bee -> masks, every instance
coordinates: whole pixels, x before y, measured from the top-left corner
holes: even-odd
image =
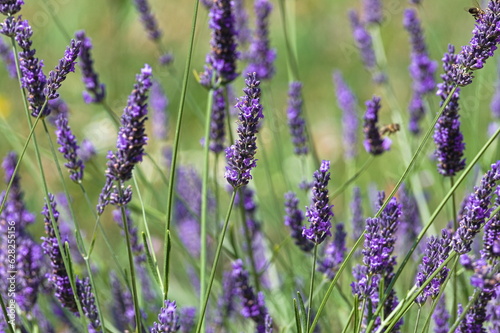
[[[473,16],[476,21],[480,19],[485,13],[481,8],[477,1],[474,1],[474,6],[472,7],[465,8],[466,11]]]
[[[397,123],[393,123],[391,124],[386,125],[382,127],[381,127],[379,131],[380,135],[391,135],[399,131],[400,129],[400,125]]]

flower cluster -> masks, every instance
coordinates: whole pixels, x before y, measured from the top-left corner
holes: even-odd
[[[144,27],[146,30],[150,39],[154,41],[158,41],[162,34],[158,26],[158,24],[154,16],[151,12],[150,6],[147,0],[134,0],[135,5],[140,14],[140,17]]]
[[[250,62],[244,73],[257,73],[260,80],[267,80],[271,79],[275,71],[274,66],[274,62],[276,58],[276,52],[274,49],[270,49],[269,42],[268,20],[272,10],[272,5],[269,0],[256,0],[254,3],[257,22],[256,26],[250,47],[248,58]]]
[[[158,316],[158,321],[154,322],[150,333],[172,332],[171,333],[177,332],[180,328],[180,320],[178,315],[177,310],[176,302],[174,301],[164,300],[164,306],[162,307]]]
[[[20,11],[22,6],[25,2],[22,0],[5,0],[0,2],[0,12],[4,15],[13,15]]]
[[[152,132],[154,136],[158,139],[162,140],[167,138],[167,126],[168,119],[167,114],[167,110],[169,103],[169,101],[161,85],[157,80],[153,80],[150,96],[150,105],[152,113],[152,125],[153,129]]]
[[[82,181],[83,175],[84,165],[82,159],[78,155],[79,147],[77,143],[76,138],[73,134],[68,124],[68,120],[65,114],[60,114],[56,121],[56,130],[57,142],[60,146],[59,150],[67,161],[64,165],[70,173],[70,179],[77,183]]]
[[[0,57],[5,65],[8,72],[10,76],[14,78],[17,77],[17,69],[16,67],[14,54],[10,48],[3,40],[4,39],[0,39]]]
[[[492,216],[485,226],[484,229],[483,241],[484,245],[481,251],[481,256],[486,259],[490,260],[494,259],[498,260],[500,256],[500,212],[498,212],[493,216]],[[500,186],[498,186],[495,191],[496,197],[495,208],[500,207]]]
[[[99,314],[95,303],[95,299],[90,282],[89,277],[82,280],[77,278],[76,283],[77,291],[80,301],[82,305],[82,309],[86,317],[89,319],[88,330],[89,333],[97,333],[102,332],[101,323],[99,318]]]
[[[75,61],[78,56],[80,49],[81,42],[74,39],[72,39],[69,47],[67,47],[64,57],[60,59],[59,63],[54,70],[50,72],[47,81],[44,91],[45,96],[49,99],[54,99],[59,97],[57,91],[60,87],[62,83],[66,78],[69,72],[74,72],[75,68]]]
[[[302,212],[298,207],[299,201],[294,192],[289,192],[285,194],[285,213],[284,224],[290,228],[291,236],[295,241],[295,243],[302,251],[309,252],[313,248],[314,244],[307,239],[302,233],[303,228],[302,223],[304,219],[304,216]]]
[[[380,0],[363,0],[363,5],[364,19],[366,23],[371,24],[381,24],[383,20],[382,9],[382,1]]]
[[[480,186],[476,187],[474,193],[471,194],[465,207],[463,216],[459,222],[459,226],[454,236],[453,249],[460,254],[464,254],[471,251],[471,245],[474,238],[480,230],[489,216],[491,211],[490,203],[493,192],[494,192],[496,183],[500,180],[500,161],[495,162],[497,163],[491,165],[491,169],[482,177]]]
[[[364,146],[366,151],[373,155],[380,155],[385,151],[390,149],[391,145],[391,140],[386,137],[383,138],[380,134],[378,126],[378,113],[381,107],[379,97],[373,96],[373,98],[365,103],[367,109],[364,118],[364,125],[363,130],[365,135]]]
[[[310,224],[309,228],[303,226],[303,235],[308,239],[316,244],[320,244],[329,236],[331,236],[331,223],[330,221],[333,216],[332,207],[329,203],[328,188],[327,188],[330,178],[330,174],[329,170],[330,166],[330,161],[323,160],[319,170],[315,171],[313,175],[314,181],[312,192],[312,206],[307,208],[306,215]]]
[[[225,113],[226,105],[224,96],[223,92],[223,88],[218,88],[213,91],[213,100],[211,116],[210,133],[210,144],[209,148],[216,154],[221,152],[224,150],[225,128],[224,119],[225,121]]]
[[[324,253],[324,258],[319,262],[318,271],[322,272],[329,279],[333,279],[339,268],[344,258],[345,253],[347,249],[345,244],[346,234],[344,230],[344,225],[340,223],[336,225],[336,230],[334,234],[334,238],[328,245]]]
[[[305,129],[305,120],[302,115],[302,107],[303,103],[301,94],[302,90],[302,83],[294,81],[289,84],[288,99],[288,106],[287,111],[288,123],[292,140],[294,147],[294,153],[298,155],[305,155],[308,153],[308,149],[306,136]]]
[[[103,101],[106,94],[105,85],[99,82],[98,74],[95,72],[91,55],[92,44],[90,38],[87,38],[84,31],[79,31],[75,33],[75,38],[81,43],[79,52],[80,66],[82,73],[82,79],[86,89],[83,93],[83,98],[86,103],[99,103]]]
[[[250,173],[255,166],[257,161],[254,157],[256,152],[256,136],[259,126],[259,119],[264,117],[262,112],[263,108],[260,102],[261,91],[259,87],[260,83],[255,73],[251,73],[245,81],[247,87],[243,90],[246,95],[237,102],[236,106],[240,111],[238,118],[239,124],[237,129],[238,139],[235,144],[229,147],[225,150],[227,162],[225,177],[229,184],[236,188],[246,185],[252,177]]]
[[[357,103],[356,98],[350,88],[348,87],[339,71],[334,71],[333,78],[336,88],[337,103],[343,114],[342,118],[343,136],[345,151],[344,156],[349,159],[356,157],[357,153],[357,149],[356,147],[358,139],[358,129],[359,123],[357,115]]]

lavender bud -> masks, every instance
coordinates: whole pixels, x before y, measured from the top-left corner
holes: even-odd
[[[23,0],[6,0],[1,2],[0,3],[0,13],[7,16],[7,15],[11,16],[15,14],[21,10],[21,6],[25,3]]]
[[[359,187],[353,187],[353,198],[350,206],[353,215],[352,218],[352,237],[355,241],[361,236],[365,228],[365,220],[363,219],[362,204],[362,199],[360,189]]]
[[[252,38],[252,33],[248,26],[248,14],[245,8],[243,0],[233,0],[232,3],[235,20],[235,29],[238,33],[237,34],[238,45],[241,47],[246,47],[250,42]]]
[[[473,239],[482,227],[485,221],[489,216],[491,211],[490,205],[493,192],[497,183],[500,179],[500,161],[495,162],[497,163],[491,165],[491,169],[482,178],[480,186],[476,187],[474,193],[471,194],[464,210],[464,214],[462,218],[459,222],[459,226],[454,236],[453,244],[453,248],[457,253],[462,254],[470,252]]]
[[[89,319],[88,332],[91,333],[95,333],[102,332],[102,330],[98,312],[95,302],[95,298],[92,289],[89,278],[85,278],[83,281],[77,278],[76,282],[77,290],[81,304],[82,304],[82,309],[85,315]]]
[[[111,293],[113,301],[111,307],[111,312],[113,316],[115,324],[120,331],[124,331],[132,329],[135,325],[135,313],[134,306],[131,293],[127,290],[125,290],[114,272],[112,272],[110,277],[111,285]]]
[[[303,103],[301,94],[302,88],[302,84],[299,82],[292,82],[289,84],[288,101],[288,106],[287,111],[288,123],[292,140],[294,147],[294,153],[298,155],[306,155],[308,151],[307,141],[305,131],[305,120],[302,115],[302,107]]]
[[[56,121],[56,130],[57,142],[60,146],[59,150],[63,155],[67,162],[64,164],[70,173],[70,178],[76,183],[82,182],[84,166],[82,159],[77,154],[79,147],[77,143],[76,138],[73,134],[68,124],[68,120],[65,115],[61,114]]]
[[[76,32],[75,37],[81,43],[79,55],[80,62],[80,66],[82,73],[82,79],[86,89],[83,93],[83,98],[86,103],[101,103],[104,99],[106,94],[105,85],[99,82],[98,74],[95,72],[91,55],[92,43],[90,38],[86,37],[84,30]]]
[[[276,53],[275,49],[270,49],[269,44],[269,33],[268,28],[269,22],[269,17],[273,8],[271,3],[267,0],[256,0],[254,3],[254,8],[256,16],[256,27],[249,51],[249,57],[250,62],[245,71],[245,73],[256,73],[260,80],[270,80],[275,73],[274,62],[276,58]]]
[[[344,258],[346,250],[345,242],[346,234],[344,231],[344,225],[340,223],[336,225],[336,229],[333,241],[329,243],[326,249],[324,254],[324,258],[318,263],[318,271],[323,273],[328,279],[332,280],[337,272]]]
[[[223,283],[222,294],[219,298],[217,304],[217,313],[215,319],[215,324],[219,327],[223,326],[225,320],[231,317],[235,309],[234,299],[237,293],[235,286],[236,281],[235,280],[230,272],[225,272],[223,276]]]
[[[195,324],[196,308],[192,307],[185,307],[180,310],[180,332],[183,333],[190,333],[193,329]]]
[[[152,114],[152,119],[153,135],[158,139],[163,140],[167,138],[167,132],[168,122],[167,109],[169,105],[169,101],[159,82],[153,79],[151,90],[150,103]]]
[[[349,15],[352,31],[353,29],[353,36],[357,46],[360,51],[362,60],[365,66],[369,70],[374,70],[376,67],[376,59],[373,47],[372,38],[369,33],[360,21],[358,14],[353,10],[349,11]]]
[[[222,87],[217,89],[213,90],[213,100],[211,116],[210,133],[210,150],[217,154],[224,150],[225,128],[224,119],[225,121],[225,113],[226,105]]]
[[[286,214],[284,220],[285,225],[289,227],[291,233],[291,237],[295,239],[295,243],[303,252],[308,252],[314,247],[314,243],[309,241],[302,233],[303,228],[302,224],[304,217],[303,213],[298,207],[299,200],[297,198],[294,192],[289,192],[285,194],[285,210]]]
[[[484,228],[483,242],[484,244],[483,250],[481,250],[481,254],[482,258],[490,260],[497,260],[500,256],[500,212],[497,212],[486,224]],[[498,186],[496,190],[496,197],[495,208],[500,207],[500,186]]]
[[[98,154],[95,147],[91,141],[87,139],[83,139],[77,153],[80,157],[84,163],[88,161]]]
[[[363,0],[363,7],[365,16],[365,20],[367,24],[381,24],[383,20],[382,9],[382,4],[381,0]]]
[[[245,96],[238,100],[237,107],[240,111],[238,118],[239,120],[239,125],[237,129],[238,139],[235,144],[225,149],[227,162],[225,177],[229,184],[236,188],[246,185],[252,177],[250,172],[256,165],[256,159],[254,158],[256,151],[256,134],[258,133],[259,119],[264,117],[262,112],[263,108],[260,102],[261,91],[259,87],[260,83],[255,73],[248,75],[246,81]]]
[[[143,25],[148,34],[148,37],[155,42],[159,40],[162,34],[158,26],[158,24],[154,16],[151,12],[150,6],[147,0],[134,0],[135,5],[140,15],[140,18]]]
[[[333,78],[336,88],[337,104],[343,113],[342,118],[343,129],[344,153],[345,158],[352,159],[357,156],[357,150],[356,146],[358,141],[358,129],[359,123],[357,113],[357,101],[352,91],[345,82],[340,71],[334,71]]]
[[[4,63],[8,72],[10,76],[10,77],[14,78],[17,77],[17,70],[15,62],[15,58],[14,53],[8,45],[0,38],[0,57]]]
[[[164,300],[164,305],[161,309],[157,321],[153,323],[153,327],[151,329],[151,333],[156,333],[167,332],[172,333],[177,332],[180,328],[180,321],[179,317],[177,313],[177,307],[175,301]]]
[[[70,45],[66,49],[64,57],[60,59],[59,63],[54,70],[50,72],[48,78],[47,83],[44,89],[44,94],[50,99],[54,99],[60,96],[57,91],[60,87],[62,83],[66,78],[69,72],[74,72],[75,61],[78,56],[80,49],[81,42],[74,39],[72,39]]]
[[[450,317],[450,315],[446,308],[446,298],[444,293],[443,293],[439,300],[434,312],[432,315],[435,324],[434,333],[448,333],[449,329],[449,326],[448,321]]]
[[[309,228],[303,227],[303,235],[316,244],[321,244],[327,236],[331,236],[330,227],[331,229],[331,223],[330,221],[334,214],[333,214],[332,209],[333,205],[329,205],[329,199],[327,186],[330,179],[330,174],[329,170],[330,166],[330,161],[323,160],[319,169],[313,173],[314,183],[312,190],[312,199],[313,205],[307,208],[306,215],[310,223]]]
[[[364,146],[367,152],[371,154],[376,156],[381,154],[385,151],[389,150],[391,146],[391,140],[386,137],[382,138],[379,131],[378,122],[378,113],[380,109],[380,98],[373,95],[373,98],[365,103],[367,109],[364,118],[364,128],[363,130],[365,135]]]

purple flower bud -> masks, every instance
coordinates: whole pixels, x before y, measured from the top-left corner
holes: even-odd
[[[367,24],[381,24],[383,20],[382,9],[382,4],[381,0],[363,0],[363,7],[365,16],[365,20]]]
[[[86,37],[84,30],[76,32],[75,37],[81,43],[79,55],[80,62],[80,66],[82,73],[82,79],[86,89],[83,93],[83,98],[86,103],[99,103],[103,101],[106,94],[105,85],[99,82],[98,74],[95,72],[91,55],[92,44],[90,38]]]
[[[463,159],[463,153],[465,146],[462,133],[460,131],[460,124],[459,107],[458,103],[460,90],[458,88],[454,93],[444,110],[435,127],[434,140],[437,146],[434,154],[438,161],[438,171],[445,176],[453,176],[465,167],[465,159]],[[445,53],[442,59],[445,73],[441,75],[443,82],[438,85],[437,95],[441,97],[441,104],[442,106],[455,85],[452,76],[452,71],[457,65],[458,61],[457,56],[454,52],[454,46],[448,45],[448,53]]]
[[[225,146],[224,142],[225,136],[225,113],[226,105],[222,87],[217,89],[213,90],[213,99],[211,116],[210,133],[210,150],[217,154],[223,151]]]
[[[169,105],[169,101],[161,85],[158,81],[154,80],[153,81],[151,89],[150,103],[152,114],[152,119],[153,135],[158,139],[163,140],[167,138],[167,132],[168,122],[167,109]]]
[[[3,40],[4,39],[0,39],[0,57],[4,63],[9,74],[12,78],[18,77],[17,76],[17,72],[14,53],[11,49]]]
[[[359,123],[357,113],[357,101],[352,91],[345,82],[340,71],[334,71],[333,78],[336,88],[337,104],[343,113],[342,117],[343,131],[344,151],[345,151],[344,155],[347,159],[351,159],[357,156],[357,150],[356,146],[358,141],[358,129]]]
[[[158,41],[162,34],[158,26],[158,24],[154,16],[151,12],[150,6],[147,0],[134,0],[135,5],[140,15],[140,18],[144,27],[147,32],[150,39],[154,41]]]
[[[64,57],[60,59],[59,63],[54,70],[50,72],[48,78],[47,83],[44,89],[44,94],[50,99],[54,99],[60,96],[57,91],[60,87],[62,83],[66,78],[69,72],[74,72],[75,68],[75,61],[78,56],[80,49],[81,42],[74,39],[72,39],[70,45],[66,49]]]
[[[110,277],[111,285],[111,296],[112,294],[111,312],[113,316],[116,327],[121,331],[132,330],[135,326],[135,313],[134,306],[131,293],[126,289],[122,285],[114,272],[112,272]]]
[[[95,302],[95,298],[92,289],[89,278],[81,280],[77,278],[76,282],[77,290],[82,307],[83,312],[88,319],[89,319],[88,330],[89,333],[95,333],[102,332],[102,330],[98,312]]]
[[[308,152],[307,140],[305,130],[305,120],[302,114],[302,107],[303,103],[301,94],[302,88],[302,84],[299,82],[292,82],[289,84],[288,101],[288,106],[287,111],[288,123],[292,140],[294,147],[294,153],[298,155],[306,155]]]
[[[168,52],[163,54],[159,57],[159,61],[160,65],[165,66],[169,65],[174,61],[174,57],[172,53]]]
[[[93,157],[97,155],[97,152],[95,147],[91,141],[87,139],[83,139],[77,153],[79,155],[83,162],[86,162],[93,158]]]
[[[483,250],[481,250],[481,256],[485,259],[493,260],[497,260],[500,256],[500,212],[497,212],[486,224],[484,228],[483,242],[484,244]],[[498,186],[495,192],[496,196],[495,208],[500,207],[500,186]]]
[[[372,38],[369,33],[360,21],[358,14],[353,10],[349,11],[349,16],[353,32],[353,36],[357,46],[360,51],[363,62],[365,66],[368,70],[375,70],[376,66],[376,59],[373,47]]]
[[[0,2],[0,13],[1,13],[5,15],[10,15],[10,16],[15,14],[21,10],[21,6],[24,4],[24,0],[5,0]]]
[[[323,273],[328,279],[332,280],[337,272],[344,258],[346,250],[345,242],[346,234],[344,231],[344,225],[340,223],[336,225],[336,230],[334,235],[334,239],[328,245],[324,253],[324,258],[318,262],[318,271]]]
[[[180,310],[180,332],[183,333],[189,333],[193,330],[195,323],[196,308],[192,307],[185,307]]]
[[[285,194],[285,210],[286,214],[284,220],[285,225],[290,228],[291,236],[295,240],[295,244],[303,251],[308,252],[314,247],[314,243],[309,241],[302,233],[303,228],[302,223],[304,219],[303,213],[298,207],[299,201],[296,196],[294,192],[289,192]]]
[[[449,326],[448,321],[450,317],[450,315],[446,308],[446,298],[444,293],[443,293],[439,300],[434,312],[432,315],[435,325],[434,329],[434,333],[448,333],[449,329]]]
[[[215,317],[215,323],[218,327],[222,327],[226,319],[230,318],[235,310],[234,298],[235,298],[237,291],[235,288],[235,280],[230,272],[225,272],[223,276],[223,283],[222,294],[219,298],[217,304],[217,313]]]
[[[270,15],[273,7],[269,0],[256,0],[254,3],[254,8],[256,16],[256,26],[250,47],[248,57],[250,62],[245,71],[245,73],[256,73],[260,80],[267,80],[271,79],[275,72],[274,63],[276,56],[276,49],[270,49],[269,42],[269,33],[268,29]]]
[[[491,169],[482,178],[480,186],[476,187],[474,193],[471,194],[464,210],[464,214],[462,218],[459,222],[459,226],[454,236],[453,244],[453,248],[457,253],[462,254],[470,252],[473,239],[483,226],[491,211],[490,202],[491,204],[491,198],[497,182],[500,180],[500,161],[495,162],[497,163],[491,165]]]
[[[144,146],[147,142],[147,138],[144,124],[147,119],[148,108],[147,101],[149,90],[152,84],[151,77],[152,74],[150,65],[145,65],[140,74],[136,76],[136,80],[133,91],[129,97],[127,106],[124,110],[121,119],[121,126],[118,135],[116,147],[117,151],[108,153],[107,172],[114,180],[118,180],[122,182],[129,180],[132,176],[132,170],[137,163],[141,162],[144,154]]]
[[[364,118],[364,128],[363,130],[365,135],[364,146],[367,152],[373,155],[380,155],[385,151],[390,149],[391,145],[391,140],[386,137],[382,138],[379,131],[378,122],[378,113],[380,109],[380,98],[373,95],[373,98],[365,103],[367,109]]]
[[[313,204],[307,208],[306,215],[310,223],[309,228],[303,227],[303,235],[316,244],[321,244],[327,236],[331,236],[330,227],[331,229],[331,223],[330,221],[334,214],[333,214],[332,209],[333,205],[329,205],[329,199],[327,186],[330,179],[330,174],[329,170],[330,166],[330,161],[323,160],[319,169],[313,173],[314,183],[312,190],[312,200]]]
[[[243,0],[236,0],[232,2],[233,9],[235,20],[235,29],[237,32],[237,38],[239,46],[246,47],[250,42],[252,38],[252,33],[248,26],[248,14],[245,8]]]
[[[210,19],[209,26],[212,30],[211,40],[210,44],[213,50],[206,56],[205,72],[200,75],[200,83],[206,87],[211,87],[220,80],[220,84],[227,84],[234,80],[239,75],[236,71],[236,61],[238,57],[238,53],[236,50],[237,44],[235,40],[236,33],[235,28],[235,21],[230,0],[214,0],[213,5],[211,6],[209,15]]]
[[[237,129],[238,138],[235,144],[225,149],[227,162],[225,177],[229,184],[236,188],[246,185],[252,177],[250,172],[256,165],[255,153],[257,148],[256,143],[256,136],[259,126],[259,119],[264,117],[262,112],[263,108],[260,102],[261,91],[259,87],[260,83],[255,73],[248,75],[246,81],[245,96],[238,100],[237,107],[240,111],[238,118],[239,120],[239,125]]]
[[[70,173],[70,178],[76,183],[82,182],[84,166],[82,159],[77,154],[79,147],[77,143],[76,138],[73,134],[68,124],[68,120],[65,115],[61,114],[56,121],[56,130],[57,142],[60,146],[59,150],[63,155],[67,162],[64,164]]]
[[[151,329],[151,333],[158,333],[165,332],[172,333],[177,332],[180,328],[180,321],[179,316],[177,313],[177,307],[175,301],[164,300],[164,305],[161,309],[157,321],[153,323],[153,327]]]
[[[243,267],[243,262],[239,259],[233,263],[232,277],[235,281],[235,287],[239,296],[240,296],[242,303],[242,307],[241,314],[246,318],[250,318],[257,324],[256,331],[258,333],[266,333],[266,316],[269,314],[264,300],[264,295],[260,292],[257,296],[253,289],[249,284],[249,279],[248,272]]]
[[[360,189],[359,187],[353,187],[353,198],[350,206],[352,213],[352,237],[355,241],[361,236],[365,228],[365,220],[363,219],[362,204],[362,199]]]
[[[402,207],[401,224],[399,231],[400,238],[399,236],[401,246],[400,249],[405,253],[409,251],[411,246],[413,242],[418,236],[422,228],[421,219],[416,200],[411,192],[407,188],[405,184],[402,184],[399,191],[399,196]]]

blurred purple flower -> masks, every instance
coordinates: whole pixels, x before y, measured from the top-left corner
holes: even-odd
[[[373,155],[379,155],[386,151],[390,149],[391,145],[391,140],[386,137],[382,138],[379,131],[378,122],[378,113],[381,107],[380,104],[380,97],[373,96],[371,100],[370,100],[365,103],[366,107],[366,112],[364,118],[364,129],[363,129],[365,136],[364,144],[365,150],[369,153]]]
[[[126,289],[124,288],[114,272],[112,272],[110,277],[112,301],[110,306],[112,315],[114,320],[114,323],[121,332],[132,329],[135,327],[135,313],[134,306],[131,293]]]
[[[306,155],[308,152],[307,140],[305,130],[305,120],[302,114],[302,108],[303,102],[301,94],[302,90],[302,84],[296,81],[289,84],[288,99],[288,106],[287,111],[288,123],[292,140],[294,147],[294,153],[297,155]]]
[[[222,295],[218,298],[217,307],[217,313],[214,320],[217,328],[223,327],[225,320],[229,319],[232,315],[235,310],[234,298],[237,296],[237,292],[235,288],[235,280],[230,272],[224,272],[223,277],[222,284],[223,282]]]
[[[223,151],[225,146],[224,142],[225,136],[225,115],[226,105],[223,90],[223,88],[219,88],[214,90],[213,91],[213,99],[211,116],[210,133],[210,150],[217,154]]]
[[[84,163],[88,161],[92,158],[97,155],[97,152],[95,147],[91,141],[87,139],[83,139],[81,143],[81,145],[77,152],[77,153],[80,157]]]
[[[156,42],[160,39],[162,33],[159,28],[157,21],[153,14],[152,14],[150,6],[147,0],[134,0],[134,3],[140,15],[141,21],[150,39]]]
[[[450,317],[450,315],[446,308],[446,297],[444,292],[440,298],[439,297],[438,303],[433,314],[432,315],[435,325],[434,329],[434,333],[448,333],[449,329],[449,326],[448,321]]]
[[[360,52],[362,60],[365,66],[368,70],[372,72],[376,70],[376,58],[373,46],[372,38],[364,25],[360,21],[358,13],[353,10],[349,10],[349,17],[350,21],[354,39],[357,46]]]
[[[17,77],[17,72],[14,53],[8,45],[4,42],[2,38],[0,38],[0,57],[4,63],[8,72],[10,76],[10,77],[14,78]]]
[[[345,82],[340,71],[334,71],[333,78],[336,88],[337,104],[343,113],[342,118],[342,123],[344,147],[344,154],[345,158],[350,159],[357,157],[358,128],[359,124],[357,113],[357,101],[352,91]]]
[[[329,243],[324,253],[323,259],[318,262],[318,266],[317,270],[323,273],[328,279],[332,280],[337,272],[344,258],[346,250],[346,241],[345,243],[346,234],[344,230],[344,225],[340,222],[336,227],[333,240]]]
[[[295,244],[304,252],[308,252],[314,247],[314,243],[310,241],[304,236],[302,232],[303,228],[302,224],[304,219],[304,215],[302,211],[298,208],[299,201],[294,192],[289,192],[285,194],[285,214],[284,221],[285,225],[290,228],[291,236],[295,240]]]
[[[99,78],[94,69],[91,53],[92,45],[90,38],[86,37],[85,32],[82,30],[75,33],[76,39],[81,42],[80,50],[79,54],[80,66],[82,73],[82,79],[86,89],[83,93],[83,98],[86,103],[99,103],[103,101],[106,94],[105,85],[99,82]]]
[[[193,329],[195,324],[196,308],[192,307],[185,307],[180,310],[180,332],[183,333],[190,333]]]
[[[80,183],[83,177],[84,164],[82,160],[78,155],[78,151],[80,147],[78,146],[76,138],[73,134],[69,125],[68,124],[68,119],[65,115],[61,114],[56,121],[56,132],[57,142],[60,146],[58,150],[62,153],[67,162],[64,164],[70,173],[70,178],[76,183]]]
[[[365,228],[365,220],[363,219],[362,204],[362,199],[360,189],[359,187],[353,187],[353,197],[350,206],[352,214],[352,237],[355,241],[361,236]]]
[[[169,101],[161,85],[158,81],[154,80],[151,87],[150,104],[152,115],[152,119],[153,135],[158,139],[163,140],[167,139],[168,117],[167,113],[167,109],[169,105]]]
[[[244,73],[256,73],[260,80],[269,80],[273,77],[275,72],[274,63],[276,56],[276,49],[270,49],[269,42],[269,17],[273,8],[269,0],[255,0],[254,4],[254,8],[256,16],[256,28],[253,35],[248,55],[249,63]]]
[[[382,1],[380,0],[363,0],[363,9],[365,21],[368,24],[381,24],[383,20],[382,7]]]
[[[484,230],[483,241],[484,245],[481,254],[482,258],[489,260],[498,260],[500,256],[500,212],[497,212],[485,225]],[[496,198],[495,204],[493,210],[500,207],[500,185],[495,190]]]
[[[232,3],[235,20],[235,29],[238,33],[236,39],[237,37],[239,47],[246,47],[250,42],[252,37],[252,33],[248,26],[248,14],[245,8],[244,4],[244,0],[233,0]]]
[[[413,242],[418,236],[422,228],[422,226],[420,214],[416,200],[412,193],[408,190],[406,184],[403,183],[399,191],[399,196],[402,207],[401,224],[399,228],[400,249],[403,254],[409,251],[411,247]]]
[[[309,228],[303,226],[303,235],[308,239],[318,245],[322,243],[327,237],[331,236],[330,227],[331,229],[331,223],[330,221],[333,216],[332,207],[329,203],[328,188],[327,188],[330,178],[330,174],[329,170],[330,166],[330,161],[323,160],[319,169],[313,173],[314,183],[312,190],[312,205],[307,207],[306,216],[310,223]]]

